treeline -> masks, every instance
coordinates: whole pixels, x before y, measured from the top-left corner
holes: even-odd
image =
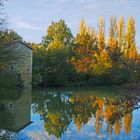
[[[122,16],[118,20],[114,17],[111,17],[110,20],[109,37],[105,38],[105,25],[104,21],[102,17],[100,17],[97,31],[89,26],[86,25],[83,18],[80,23],[80,27],[79,31],[75,37],[72,35],[71,31],[67,26],[63,19],[58,22],[54,22],[48,27],[46,35],[42,38],[42,43],[38,44],[33,43],[31,44],[34,49],[33,68],[33,85],[50,86],[89,86],[107,84],[119,84],[131,82],[134,83],[138,82],[140,78],[140,56],[138,52],[136,47],[135,36],[135,21],[133,17],[129,17],[126,25]]]

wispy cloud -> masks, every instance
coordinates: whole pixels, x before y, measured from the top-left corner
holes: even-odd
[[[41,28],[33,25],[29,23],[26,23],[28,22],[21,20],[23,19],[17,18],[13,20],[14,19],[11,19],[9,21],[11,25],[12,23],[14,27],[15,26],[17,28],[23,28],[33,30],[41,30]]]

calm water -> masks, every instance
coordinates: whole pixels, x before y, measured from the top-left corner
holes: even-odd
[[[5,97],[0,99],[0,140],[53,140],[57,139],[66,140],[98,140],[96,139],[105,140],[140,140],[140,96],[134,94],[132,95],[129,94],[125,95],[125,91],[118,88],[102,87],[98,87],[91,89],[47,89],[33,90],[31,96],[30,91],[26,90],[21,94],[10,100]]]

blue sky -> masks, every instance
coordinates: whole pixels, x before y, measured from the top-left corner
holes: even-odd
[[[79,22],[83,16],[85,19],[86,23],[96,28],[97,26],[99,16],[103,16],[105,20],[106,24],[106,28],[108,28],[110,15],[111,16],[117,16],[115,17],[124,16],[127,21],[128,16],[132,16],[135,18],[136,22],[136,37],[137,45],[140,46],[140,0],[8,0],[10,1],[6,2],[6,7],[5,12],[7,13],[9,21],[9,26],[14,29],[21,35],[25,38],[23,39],[27,41],[41,42],[41,38],[45,33],[47,29],[47,28],[51,23],[51,21],[57,21],[62,18],[66,21],[66,23],[71,29],[73,34],[75,35],[78,30],[79,24]]]

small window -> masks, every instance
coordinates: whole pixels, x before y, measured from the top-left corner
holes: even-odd
[[[13,108],[13,104],[10,104],[10,108]]]
[[[14,65],[11,65],[11,70],[14,70]]]

